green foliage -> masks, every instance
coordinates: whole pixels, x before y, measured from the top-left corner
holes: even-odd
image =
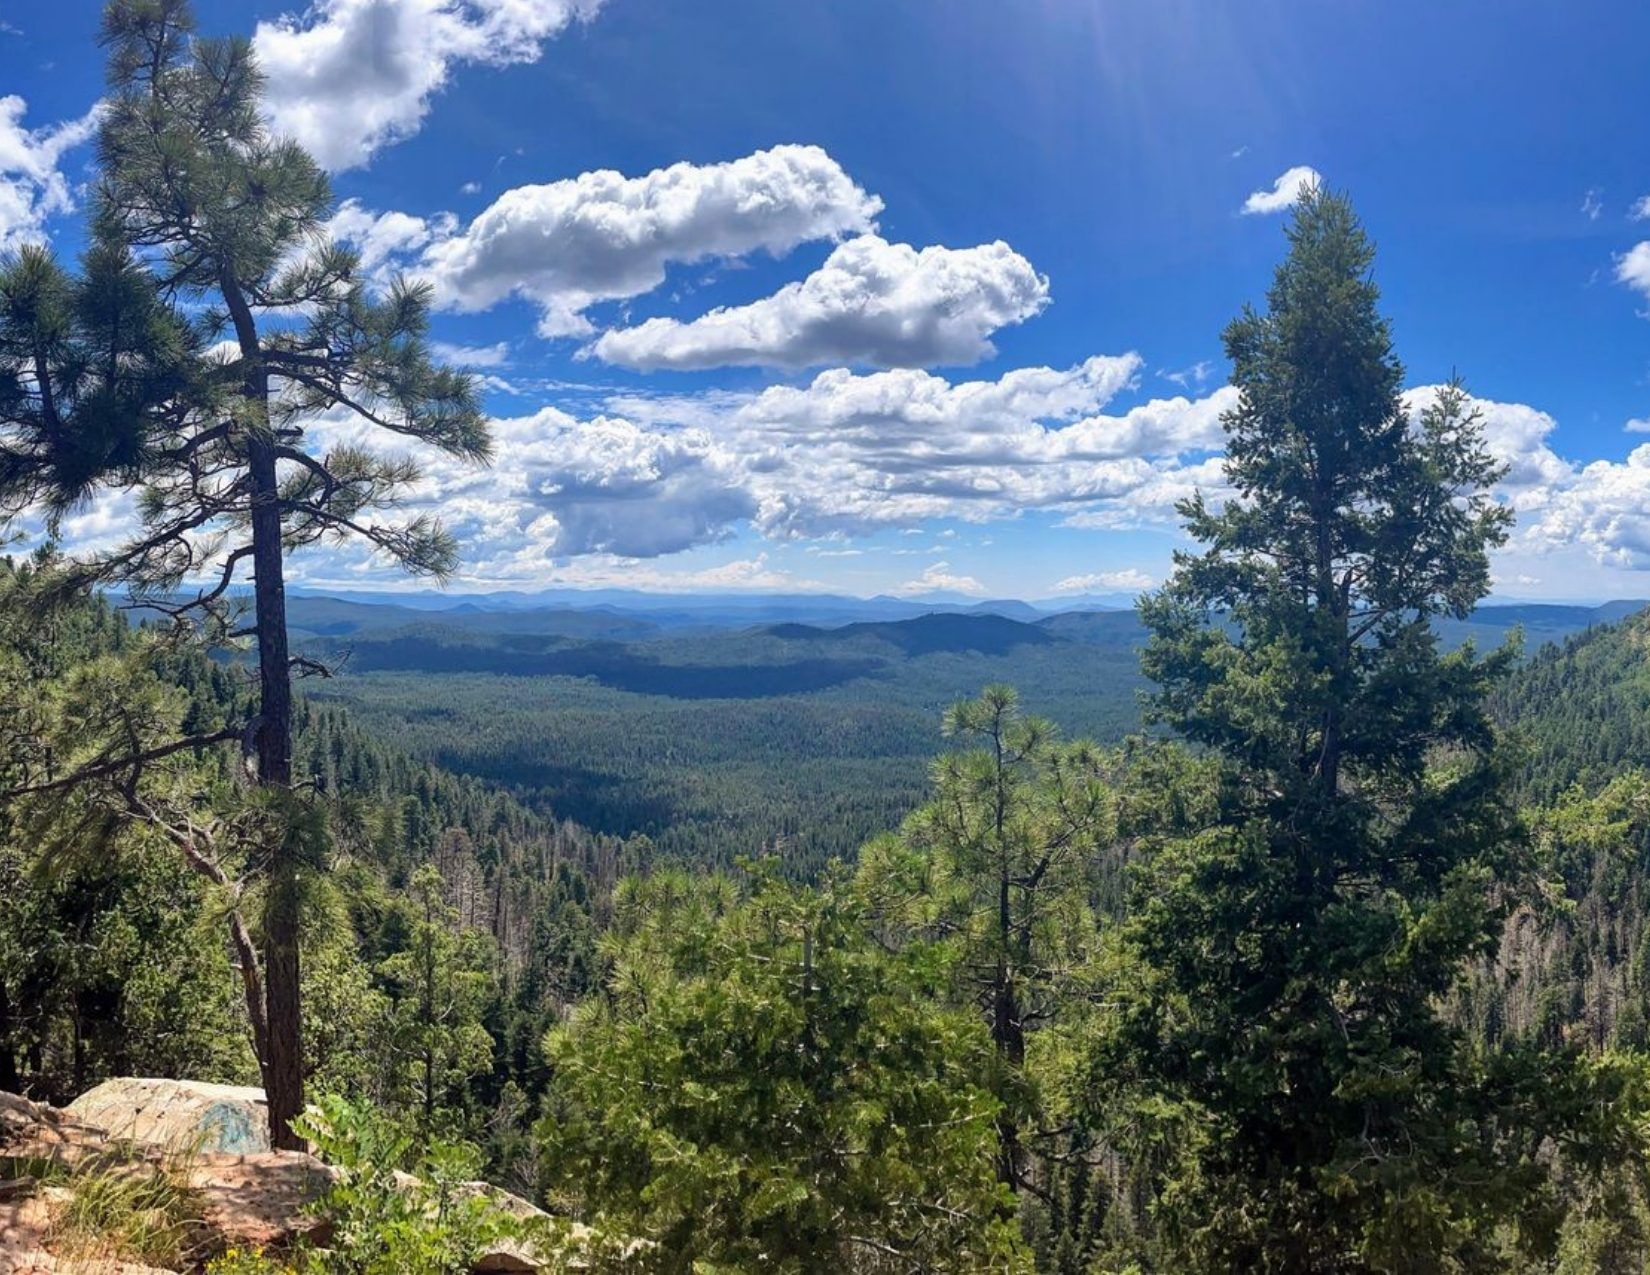
[[[337,1172],[336,1181],[312,1207],[333,1224],[327,1252],[305,1266],[328,1275],[463,1275],[489,1243],[522,1234],[519,1223],[484,1192],[468,1186],[480,1167],[475,1148],[439,1139],[424,1139],[375,1112],[330,1095],[309,1108],[294,1127]]]
[[[94,1269],[103,1263],[131,1262],[147,1265],[182,1266],[194,1256],[199,1240],[199,1201],[178,1177],[164,1168],[139,1160],[126,1158],[116,1150],[81,1163],[58,1184],[69,1193],[53,1222],[52,1242],[57,1251]]]
[[[486,1147],[489,1173],[529,1190],[535,1170],[526,1135],[547,1076],[539,1044],[545,1028],[596,983],[596,914],[606,908],[607,883],[633,859],[625,846],[530,812],[503,794],[413,761],[358,730],[339,709],[299,706],[298,768],[325,796],[283,827],[307,830],[303,857],[324,867],[303,877],[304,1062],[313,1084],[423,1120],[432,1133],[465,1132]],[[256,810],[233,789],[234,768],[219,746],[180,750],[140,770],[118,764],[101,784],[80,784],[6,804],[0,811],[0,883],[11,906],[0,912],[0,1086],[63,1102],[111,1074],[167,1075],[239,1083],[256,1080],[245,1008],[224,940],[224,916],[244,907],[255,923],[264,895],[255,865],[264,843],[222,834],[210,842],[221,881],[126,802],[132,794],[206,837],[227,827],[218,811]],[[208,732],[231,713],[243,693],[235,671],[173,646],[164,634],[129,628],[111,606],[61,590],[49,564],[0,567],[0,783],[51,779],[65,769],[125,757],[132,733]],[[427,1113],[420,1060],[427,1040],[439,1084]],[[10,604],[19,592],[58,592],[50,608]],[[435,995],[425,1000],[422,951],[435,956]]]
[[[289,1262],[276,1259],[260,1249],[244,1249],[232,1248],[208,1261],[205,1267],[205,1275],[299,1275],[299,1268]]]
[[[1116,832],[1115,797],[1109,778],[1116,764],[1088,743],[1062,744],[1050,723],[1022,715],[1012,689],[992,685],[976,700],[960,702],[945,715],[944,731],[969,747],[943,755],[934,766],[933,797],[907,819],[899,834],[871,841],[861,852],[856,884],[880,943],[942,961],[950,976],[949,1003],[979,1011],[989,1030],[995,1053],[992,1086],[1003,1107],[998,1119],[999,1177],[1016,1190],[1035,1172],[1026,1132],[1050,1124],[1036,1081],[1035,1036],[1082,1005],[1098,935],[1092,900],[1116,895],[1114,861],[1106,852]]]
[[[1511,657],[1441,652],[1429,618],[1464,615],[1487,587],[1487,549],[1501,540],[1508,515],[1486,495],[1497,473],[1461,391],[1450,387],[1413,423],[1398,396],[1402,378],[1368,273],[1373,253],[1344,198],[1315,192],[1298,205],[1265,316],[1247,311],[1225,335],[1241,400],[1225,419],[1232,498],[1218,513],[1196,497],[1183,508],[1201,552],[1179,554],[1175,579],[1142,609],[1152,635],[1142,665],[1158,684],[1157,716],[1224,759],[1221,803],[1203,829],[1163,838],[1146,860],[1115,958],[1114,1009],[1097,1035],[1089,1081],[1102,1127],[1125,1111],[1197,1133],[1157,1178],[1155,1211],[1176,1270],[1443,1270],[1488,1267],[1516,1218],[1517,1245],[1544,1252],[1553,1234],[1534,1223],[1550,1185],[1536,1128],[1583,1166],[1598,1163],[1601,1145],[1638,1157],[1637,1082],[1625,1086],[1622,1117],[1603,1129],[1585,1115],[1586,1100],[1531,1106],[1535,1075],[1555,1093],[1606,1093],[1608,1083],[1576,1057],[1481,1049],[1447,1018],[1440,1002],[1494,945],[1527,877],[1526,841],[1513,813],[1483,698]]]
[[[999,1107],[983,1084],[991,1047],[976,1019],[935,1005],[932,962],[891,958],[869,939],[849,892],[834,884],[804,891],[761,874],[747,892],[724,880],[665,875],[627,885],[616,901],[611,947],[614,969],[607,997],[590,1002],[546,1043],[556,1075],[540,1130],[548,1189],[604,1229],[650,1242],[639,1258],[657,1269],[875,1270],[890,1261],[898,1268],[971,1271],[1021,1267],[1006,1194],[995,1182],[993,1122]]]
[[[857,626],[829,632],[792,626],[745,632],[672,635],[630,643],[565,641],[536,634],[471,635],[424,622],[415,630],[362,634],[314,644],[315,651],[350,648],[350,660],[327,688],[363,726],[444,768],[504,786],[540,808],[612,836],[646,836],[656,857],[723,870],[742,855],[776,852],[797,878],[812,878],[834,857],[851,858],[866,840],[896,825],[926,799],[937,726],[945,707],[991,683],[1013,680],[1031,713],[1053,718],[1071,735],[1115,743],[1139,726],[1138,622],[1117,612],[1096,639],[1056,637],[1045,626],[1002,621],[1018,634],[1012,645],[970,623],[925,646],[899,636],[899,626]],[[928,618],[976,622],[998,617],[949,616]]]
[[[30,244],[0,266],[0,513],[19,512],[32,504],[45,510],[52,524],[102,484],[135,485],[163,447],[168,424],[162,403],[197,391],[201,333],[162,302],[143,268],[122,245],[98,241],[85,256],[82,275],[70,276],[44,248]]]
[[[1516,729],[1528,753],[1519,779],[1522,794],[1534,802],[1550,802],[1576,784],[1593,793],[1625,769],[1650,767],[1650,668],[1645,661],[1650,645],[1650,615],[1641,613],[1617,624],[1595,627],[1560,644],[1547,645],[1513,675],[1492,697],[1492,707],[1499,721]]]
[[[316,868],[314,804],[292,797],[292,681],[282,581],[286,554],[322,542],[360,541],[409,571],[445,578],[456,564],[456,544],[430,514],[374,518],[421,476],[414,461],[357,444],[319,447],[307,431],[328,410],[457,457],[485,461],[491,448],[474,380],[433,360],[427,339],[429,287],[394,279],[380,294],[362,273],[359,253],[333,243],[324,228],[334,203],[326,175],[296,142],[268,135],[260,100],[262,82],[249,38],[199,36],[188,0],[109,0],[102,23],[109,91],[101,103],[94,210],[80,276],[73,277],[35,248],[0,266],[0,523],[43,509],[51,532],[63,511],[104,491],[137,491],[139,517],[120,546],[83,556],[74,577],[138,594],[175,621],[173,635],[219,646],[255,637],[260,677],[255,706],[236,715],[256,784],[266,791],[253,812],[268,853],[249,864],[265,882],[258,953],[238,916],[231,924],[275,1143],[293,1146],[289,1123],[302,1106],[300,901]],[[202,740],[186,734],[145,746],[134,731],[126,741],[127,816],[146,819],[207,860],[189,823],[136,793],[140,765]],[[233,585],[246,564],[255,562],[251,624],[243,628]],[[66,785],[108,780],[112,757],[62,775]],[[219,357],[212,347],[228,335],[234,357]],[[105,702],[91,701],[92,717],[107,716]]]
[[[1459,995],[1459,1014],[1486,1039],[1514,1038],[1553,1047],[1579,1043],[1595,1050],[1626,1047],[1642,1050],[1650,1043],[1650,963],[1645,942],[1650,911],[1650,774],[1634,769],[1617,776],[1594,794],[1571,788],[1550,805],[1531,809],[1529,817],[1545,887],[1538,905],[1510,917],[1498,950]]]
[[[431,1138],[441,1115],[470,1078],[489,1068],[494,1044],[481,1020],[494,985],[490,946],[484,935],[472,930],[458,930],[458,913],[444,902],[442,877],[434,867],[427,866],[417,871],[410,882],[412,921],[405,950],[387,957],[378,967],[378,978],[387,987],[392,1008],[388,1025],[389,1048],[396,1063],[394,1089],[405,1106],[418,1110],[420,1137]]]
[[[224,903],[224,892],[192,869],[157,830],[121,818],[126,799],[114,775],[107,782],[0,804],[0,1004],[0,1087],[65,1100],[107,1074],[187,1074],[244,1081],[252,1068],[234,997],[234,979],[213,909]],[[49,561],[17,568],[0,564],[0,788],[49,781],[65,769],[92,765],[178,727],[188,712],[186,698],[170,679],[171,654],[165,643],[128,631],[110,610],[67,599],[34,605],[53,585]],[[180,756],[151,772],[141,794],[155,799],[179,787],[193,762]]]

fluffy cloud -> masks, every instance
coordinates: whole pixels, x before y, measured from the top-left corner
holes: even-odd
[[[762,503],[757,525],[770,535],[809,537],[905,525],[935,516],[985,522],[1041,507],[1070,511],[1123,502],[1180,466],[1182,455],[1203,453],[1219,443],[1218,418],[1233,393],[1226,388],[1202,400],[1155,400],[1114,415],[1100,410],[1137,378],[1141,360],[1132,355],[1093,358],[1070,369],[1020,368],[991,381],[951,382],[927,372],[907,370],[858,375],[839,369],[820,374],[805,387],[773,387],[726,411],[717,433],[734,441]]]
[[[1270,190],[1258,190],[1250,194],[1240,210],[1245,214],[1271,214],[1285,211],[1294,205],[1305,192],[1322,184],[1322,177],[1313,167],[1303,165],[1290,168],[1277,178]]]
[[[1137,378],[1141,361],[1133,355],[1093,358],[1068,369],[1021,368],[993,380],[953,382],[923,371],[826,372],[803,387],[773,387],[759,393],[609,401],[603,412],[582,420],[554,408],[495,422],[496,461],[489,471],[415,448],[426,475],[404,504],[440,513],[465,546],[466,575],[491,579],[538,578],[582,558],[650,559],[723,540],[746,526],[774,539],[840,537],[917,524],[932,516],[983,522],[1041,508],[1121,525],[1156,519],[1163,503],[1209,477],[1209,450],[1219,442],[1218,417],[1233,392],[1225,388],[1205,399],[1155,400],[1115,414],[1102,410]],[[313,426],[319,445],[363,442],[362,428],[339,419]],[[921,588],[966,591],[964,583],[927,580]]]
[[[1580,466],[1556,454],[1549,442],[1558,424],[1551,416],[1527,405],[1475,398],[1470,401],[1481,417],[1488,449],[1508,467],[1497,494],[1518,512],[1519,521],[1510,550],[1546,555],[1579,547],[1604,567],[1650,571],[1650,444],[1638,447],[1623,461],[1599,460]],[[1417,412],[1437,391],[1437,387],[1422,387],[1408,392],[1407,401]]]
[[[1154,587],[1156,580],[1151,575],[1134,568],[1072,576],[1060,580],[1054,587],[1056,593],[1076,593],[1108,591],[1140,592]]]
[[[1630,220],[1636,221],[1650,219],[1650,195],[1645,195],[1636,200],[1630,207],[1628,215]]]
[[[28,129],[22,124],[27,105],[21,96],[0,96],[0,252],[13,251],[23,244],[44,239],[43,227],[47,217],[73,209],[73,192],[59,166],[65,152],[89,139],[96,129],[99,112],[95,109],[80,120],[40,129]]]
[[[1003,241],[966,249],[891,244],[876,235],[863,235],[838,245],[818,271],[764,299],[745,306],[718,309],[689,322],[657,317],[633,328],[606,332],[592,348],[604,361],[642,369],[694,369],[730,365],[801,367],[830,363],[904,367],[971,363],[996,352],[988,337],[998,329],[1036,315],[1048,302],[1048,281]]]
[[[1650,241],[1642,241],[1617,258],[1615,276],[1618,281],[1650,297]]]
[[[458,223],[451,214],[441,214],[427,219],[400,212],[379,213],[367,209],[355,199],[344,200],[324,229],[333,238],[354,247],[360,254],[362,271],[380,285],[387,283],[390,276],[405,268],[407,257],[452,234]]]
[[[287,16],[257,25],[253,42],[266,78],[265,110],[274,129],[301,142],[323,166],[335,172],[367,163],[378,148],[415,134],[429,108],[430,99],[444,87],[454,66],[468,62],[494,66],[535,61],[544,42],[562,32],[573,20],[593,17],[603,0],[318,0],[301,16]]]
[[[879,530],[916,529],[935,518],[982,523],[1042,510],[1079,529],[1175,528],[1175,503],[1199,490],[1215,503],[1227,498],[1218,419],[1236,400],[1229,385],[1200,398],[1158,399],[1111,411],[1111,400],[1139,380],[1138,356],[1097,357],[1067,369],[1021,368],[990,380],[954,381],[918,370],[822,373],[806,385],[753,392],[610,400],[586,420],[553,408],[495,422],[497,461],[489,471],[413,446],[425,474],[404,504],[440,514],[462,541],[467,578],[483,582],[622,577],[663,582],[667,573],[642,564],[726,539],[747,528],[775,540],[804,537],[826,545]],[[1552,451],[1553,418],[1526,405],[1479,399],[1489,448],[1510,467],[1498,494],[1521,514],[1511,557],[1580,550],[1607,567],[1650,571],[1650,444],[1620,462],[1600,461],[1578,468]],[[745,557],[680,579],[681,587],[779,585],[785,577],[760,558]],[[101,542],[130,524],[131,512],[96,505],[68,529],[74,542]],[[1152,583],[1139,573],[1124,570],[1066,578],[1057,589],[1134,591]],[[312,425],[322,447],[369,441],[370,430],[341,416]],[[973,591],[944,561],[908,585],[914,591]],[[376,571],[363,552],[329,559],[335,570]],[[1410,410],[1419,411],[1438,389],[1421,386],[1408,394]]]
[[[1552,549],[1577,542],[1587,548],[1596,560],[1604,565],[1637,570],[1650,570],[1650,443],[1634,449],[1624,462],[1597,461],[1580,468],[1571,487],[1554,494],[1528,538],[1535,547]]]
[[[754,517],[758,508],[732,454],[702,430],[650,431],[623,419],[603,417],[584,423],[553,409],[545,409],[530,417],[500,422],[495,427],[502,462],[507,462],[519,516],[529,519],[524,529],[549,555],[563,557],[604,552],[634,558],[656,557],[723,538],[734,525]]]
[[[948,562],[937,562],[932,564],[917,578],[896,586],[892,592],[905,595],[917,595],[938,592],[959,593],[978,596],[987,591],[984,585],[974,577],[953,572]]]
[[[1500,496],[1522,512],[1541,507],[1574,478],[1574,466],[1553,451],[1547,441],[1558,425],[1553,416],[1527,405],[1470,397],[1469,406],[1479,417],[1488,451],[1508,470],[1498,487]],[[1432,403],[1442,387],[1435,385],[1414,388],[1405,393],[1405,404],[1415,416]]]
[[[667,265],[766,251],[778,255],[804,242],[871,230],[882,203],[859,187],[826,152],[815,146],[785,145],[720,164],[702,165],[680,163],[633,178],[606,169],[547,184],[517,187],[505,193],[464,228],[426,247],[418,268],[435,286],[438,304],[461,310],[481,310],[516,294],[542,307],[541,332],[546,335],[587,334],[591,328],[581,311],[597,301],[632,297],[652,290],[664,281]]]
[[[886,443],[941,444],[947,440],[997,434],[1041,420],[1072,418],[1103,405],[1134,380],[1142,363],[1133,353],[1121,356],[1095,356],[1067,370],[1044,367],[1013,369],[996,380],[955,382],[916,368],[861,374],[839,368],[820,373],[806,387],[774,386],[764,391],[739,412],[745,421],[795,434],[857,436]]]

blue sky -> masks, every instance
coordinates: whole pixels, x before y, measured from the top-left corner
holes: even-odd
[[[1378,273],[1410,383],[1420,393],[1458,370],[1482,404],[1492,442],[1513,468],[1503,494],[1519,511],[1519,534],[1496,564],[1499,594],[1559,599],[1650,595],[1650,446],[1650,330],[1650,219],[1634,215],[1650,188],[1650,151],[1636,141],[1650,112],[1650,8],[1624,3],[1450,5],[1309,0],[812,0],[330,0],[313,8],[220,1],[200,7],[208,31],[254,31],[271,73],[270,115],[332,167],[343,209],[333,231],[360,244],[378,270],[420,273],[437,286],[436,337],[487,377],[500,461],[484,476],[434,464],[420,499],[441,508],[467,549],[460,588],[604,584],[1006,594],[1128,591],[1163,577],[1176,536],[1171,500],[1194,485],[1217,491],[1222,327],[1246,300],[1259,300],[1282,246],[1282,211],[1243,211],[1294,169],[1350,192],[1380,247]],[[78,128],[101,90],[95,3],[0,3],[0,243],[41,236],[72,253],[90,150]],[[396,583],[364,555],[331,552],[296,564],[303,579],[361,587]],[[123,505],[89,509],[70,531],[88,544],[120,533]]]

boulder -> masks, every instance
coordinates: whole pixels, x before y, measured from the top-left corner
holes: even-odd
[[[269,1151],[267,1109],[262,1089],[166,1079],[118,1078],[102,1083],[75,1100],[65,1110],[72,1119],[103,1129],[111,1139],[125,1140],[174,1154],[212,1153],[255,1154]]]
[[[13,1167],[25,1174],[33,1161],[50,1161],[70,1167],[103,1150],[106,1140],[105,1132],[96,1126],[74,1119],[65,1112],[10,1093],[0,1092],[0,1176],[10,1177]]]
[[[265,1151],[244,1155],[205,1153],[186,1157],[176,1171],[201,1203],[201,1220],[220,1248],[285,1248],[299,1240],[323,1246],[330,1235],[330,1222],[306,1211],[308,1205],[325,1192],[335,1179],[334,1171],[314,1157],[301,1152]]]

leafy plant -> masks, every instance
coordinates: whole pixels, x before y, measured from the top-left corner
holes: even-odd
[[[311,1207],[332,1222],[334,1228],[321,1267],[330,1275],[460,1275],[491,1242],[523,1235],[524,1226],[472,1182],[479,1168],[479,1154],[467,1144],[431,1139],[425,1142],[379,1113],[336,1096],[326,1096],[306,1110],[295,1127],[338,1172],[333,1186]]]
[[[260,1249],[229,1249],[208,1262],[205,1268],[205,1275],[299,1275],[301,1267],[280,1261]]]

